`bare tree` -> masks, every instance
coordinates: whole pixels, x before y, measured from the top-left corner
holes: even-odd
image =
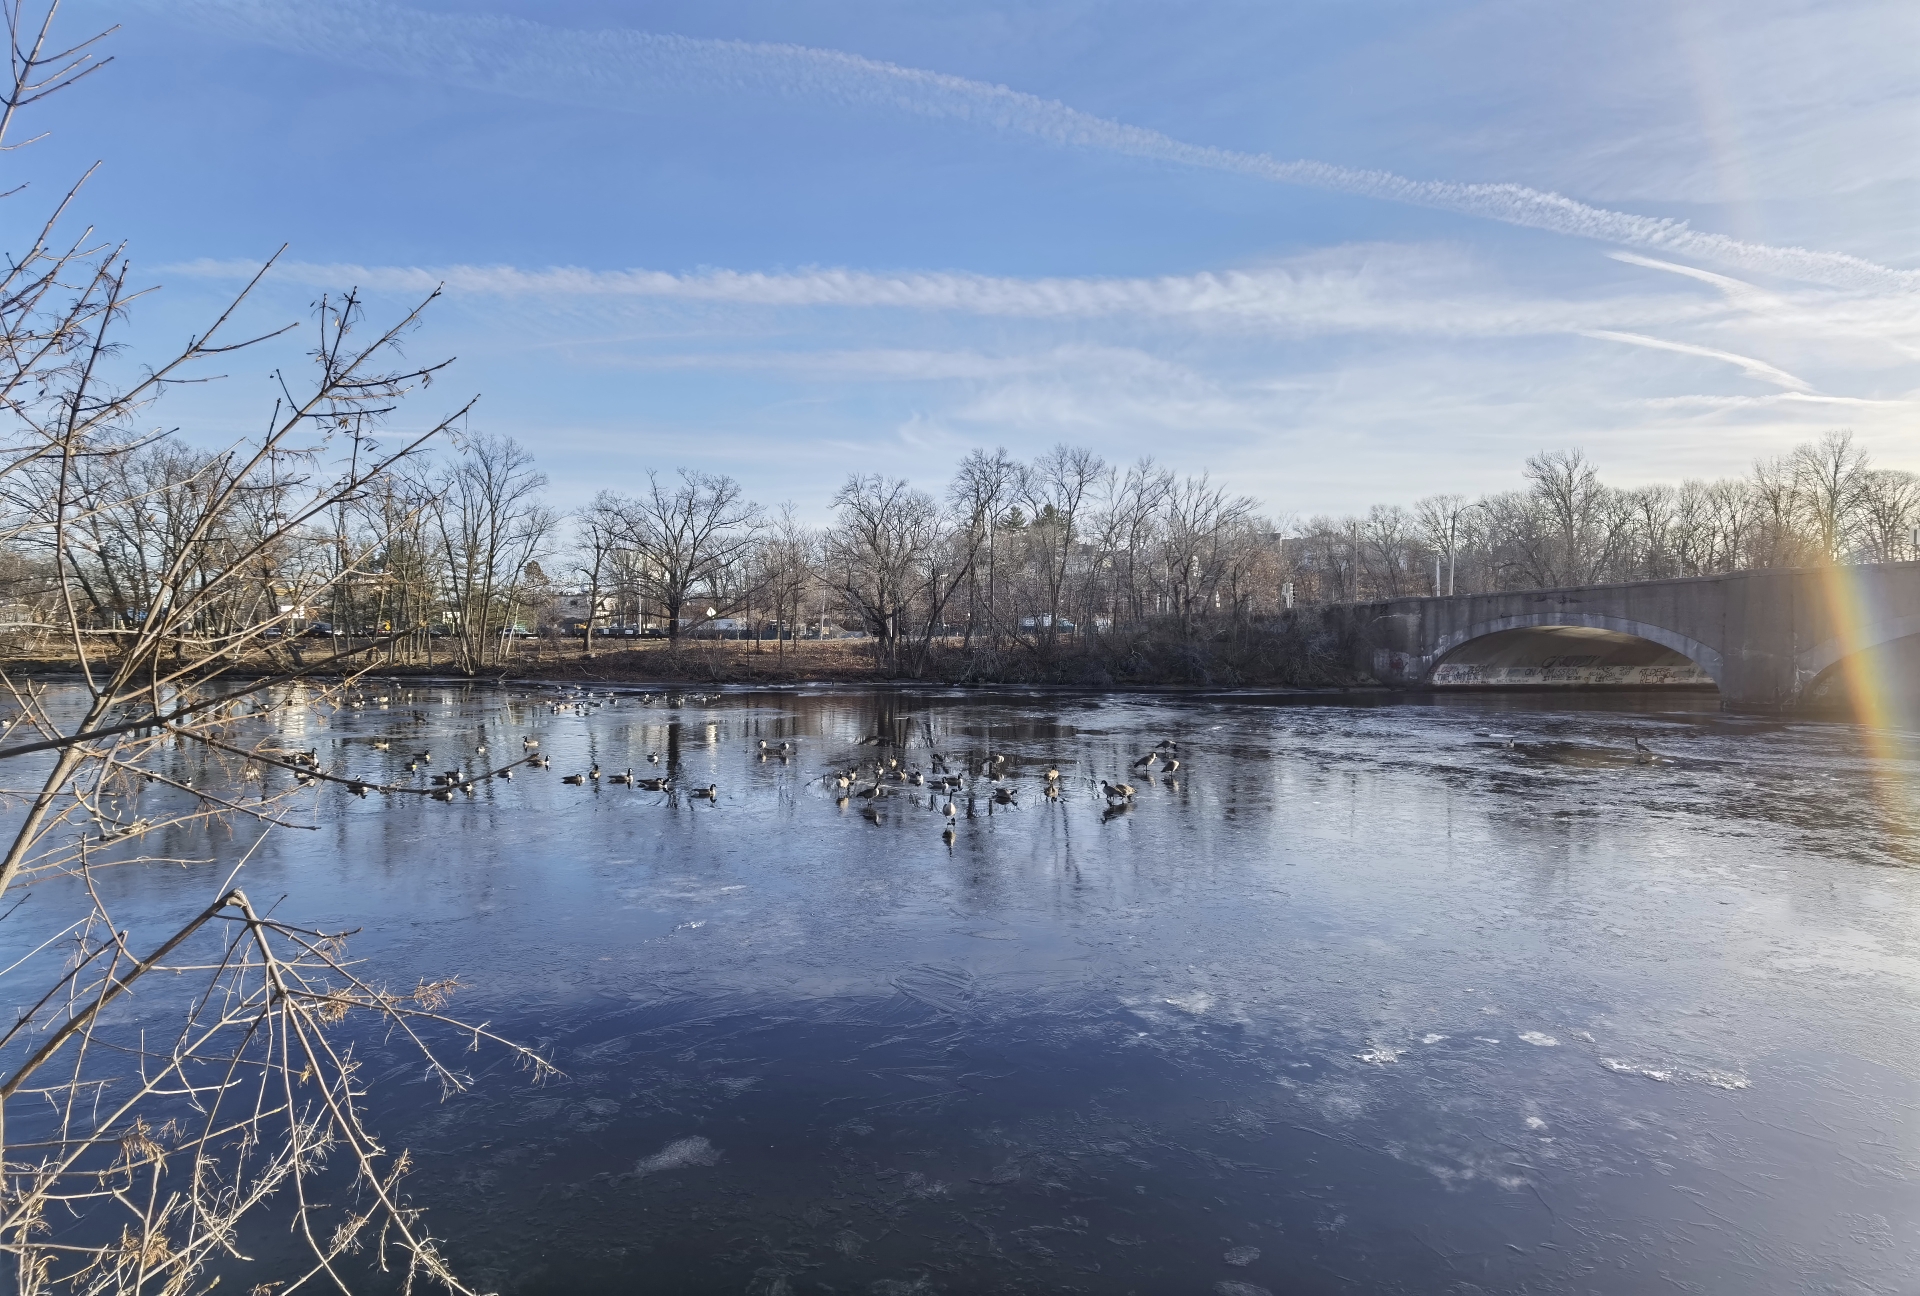
[[[512,634],[520,587],[529,564],[541,553],[556,520],[538,497],[547,479],[534,468],[531,456],[510,438],[483,434],[470,438],[460,455],[443,466],[434,485],[432,506],[459,668],[474,675],[503,654],[505,637]]]
[[[729,571],[748,553],[763,523],[760,508],[744,499],[740,484],[729,477],[682,470],[677,485],[663,485],[658,473],[648,473],[648,491],[625,504],[629,540],[642,557],[637,576],[643,597],[661,607],[671,645],[676,649],[687,614],[690,600],[698,593],[713,600],[696,606],[714,608],[714,616],[731,614],[745,595],[745,586],[729,580]]]
[[[804,619],[804,611],[813,582],[813,572],[817,558],[817,542],[813,531],[802,523],[793,504],[787,502],[776,511],[756,550],[756,588],[774,615],[777,654],[784,658],[786,640]]]
[[[1058,445],[1043,455],[1022,474],[1018,493],[1033,513],[1025,534],[1029,564],[1038,577],[1040,596],[1046,606],[1044,616],[1036,616],[1036,632],[1041,644],[1051,645],[1057,636],[1072,563],[1080,543],[1083,515],[1109,471],[1103,461],[1088,449]]]
[[[628,539],[628,506],[613,492],[603,490],[586,506],[576,513],[574,521],[573,571],[584,587],[586,610],[582,631],[582,653],[587,658],[593,657],[593,634],[609,585],[618,578],[617,556]]]
[[[1254,500],[1231,496],[1204,477],[1186,479],[1166,496],[1162,564],[1168,606],[1179,634],[1191,639],[1198,625],[1222,607],[1222,592],[1231,581],[1238,559],[1246,547],[1247,531],[1258,510]]]
[[[1435,581],[1435,595],[1452,595],[1457,589],[1457,573],[1461,553],[1472,532],[1472,506],[1465,496],[1454,494],[1441,494],[1424,498],[1415,505],[1414,516],[1423,543],[1444,567],[1444,588],[1437,574]]]
[[[1800,446],[1790,455],[1790,468],[1797,501],[1811,525],[1812,539],[1822,562],[1834,562],[1841,556],[1870,493],[1870,459],[1854,444],[1851,431],[1829,431],[1813,444]]]
[[[972,547],[980,551],[984,560],[969,574],[965,636],[965,645],[971,648],[976,629],[983,624],[997,633],[999,624],[1000,529],[1021,482],[1021,466],[1009,459],[1003,447],[991,454],[975,449],[963,460],[949,489],[949,504],[965,521]]]
[[[1912,474],[1895,470],[1873,470],[1868,475],[1859,509],[1858,530],[1866,560],[1874,562],[1908,561],[1920,556],[1916,551],[1916,528],[1920,526],[1920,480]]]
[[[930,650],[943,625],[947,606],[972,574],[979,539],[968,518],[948,522],[931,497],[898,479],[853,475],[834,497],[839,519],[823,539],[822,576],[840,592],[848,607],[875,639],[876,660],[888,673],[918,675],[924,671]]]

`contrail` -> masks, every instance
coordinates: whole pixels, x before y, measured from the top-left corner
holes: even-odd
[[[1523,185],[1416,180],[1394,174],[1192,144],[1007,87],[834,51],[795,45],[692,38],[622,30],[574,31],[509,17],[432,14],[364,0],[300,3],[295,0],[139,0],[146,8],[217,33],[361,67],[521,97],[633,110],[646,94],[664,89],[757,92],[901,110],[1035,137],[1052,143],[1459,213],[1525,227],[1663,252],[1810,283],[1855,290],[1912,292],[1920,289],[1920,273],[1898,270],[1846,254],[1754,243],[1694,229],[1684,221],[1615,211]]]
[[[1667,340],[1634,333],[1606,330],[1589,330],[1585,336],[1717,360],[1737,366],[1751,377],[1783,388],[1797,394],[1814,395],[1811,384],[1764,361],[1730,352],[1698,345]]]

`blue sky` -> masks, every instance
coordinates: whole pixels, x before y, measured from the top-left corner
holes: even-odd
[[[486,0],[68,0],[68,27],[118,21],[113,66],[30,122],[54,135],[8,161],[41,194],[101,158],[80,210],[164,290],[141,305],[135,337],[156,348],[190,333],[282,241],[289,259],[247,310],[254,324],[297,320],[320,289],[362,285],[379,315],[446,281],[412,353],[460,360],[409,419],[480,392],[476,423],[532,446],[564,507],[658,467],[727,471],[766,503],[793,500],[814,518],[848,471],[886,471],[934,487],[974,445],[1028,454],[1063,440],[1227,479],[1285,516],[1512,486],[1527,452],[1580,445],[1619,483],[1729,473],[1829,427],[1851,426],[1884,464],[1919,469],[1920,271],[1912,234],[1920,181],[1920,8],[1908,3],[1170,3],[638,3]],[[258,426],[283,349],[236,359],[223,383],[177,393],[155,418],[211,445]],[[10,200],[16,231],[35,205]]]

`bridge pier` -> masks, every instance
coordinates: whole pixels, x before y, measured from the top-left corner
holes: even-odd
[[[1778,713],[1832,700],[1835,686],[1920,696],[1914,665],[1920,656],[1920,563],[1752,571],[1716,576],[1512,593],[1398,599],[1326,609],[1327,624],[1353,645],[1356,667],[1389,685],[1435,689],[1512,684],[1554,686],[1715,684],[1727,709]]]

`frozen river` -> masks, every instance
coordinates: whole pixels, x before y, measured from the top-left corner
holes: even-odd
[[[337,771],[386,780],[421,746],[442,766],[483,742],[513,754],[533,734],[554,763],[448,803],[317,791],[312,832],[279,833],[241,875],[250,895],[314,926],[364,928],[352,948],[389,981],[459,975],[458,1012],[548,1048],[565,1078],[536,1087],[503,1065],[451,1102],[369,1040],[377,1129],[417,1159],[412,1192],[471,1281],[504,1292],[1601,1293],[1912,1292],[1920,1263],[1920,880],[1914,816],[1920,777],[1897,743],[1845,726],[1722,717],[1710,696],[1472,697],[1371,706],[1281,704],[1279,700],[835,691],[670,697],[604,694],[555,714],[550,692],[393,686],[391,708],[344,711],[291,736]],[[821,772],[882,756],[927,770],[936,750],[957,770],[1003,752],[1016,805],[959,797],[954,840],[925,788],[840,806]],[[116,906],[176,918],[207,904],[225,869],[106,874]],[[714,801],[561,780],[595,762],[719,789]],[[1178,773],[1136,777],[1132,809],[1111,814],[1098,788],[1164,739],[1178,743]],[[1059,801],[1041,795],[1047,765],[1062,771]],[[1635,737],[1664,759],[1636,764]]]

